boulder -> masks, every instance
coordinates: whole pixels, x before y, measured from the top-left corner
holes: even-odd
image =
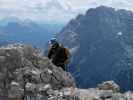
[[[119,84],[118,86],[114,81],[107,81],[105,82],[101,83],[103,84],[98,84],[98,87],[96,87],[100,90],[112,90],[114,92],[119,92],[120,90]]]

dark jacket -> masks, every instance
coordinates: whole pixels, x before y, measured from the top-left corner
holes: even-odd
[[[59,48],[59,44],[57,43],[53,45],[52,46],[49,51],[48,53],[48,57],[49,59],[53,59],[53,57],[56,53],[58,48]]]
[[[65,71],[66,69],[66,68],[65,64],[66,66],[65,61],[68,59],[66,53],[65,52],[65,48],[61,46],[53,46],[50,50],[48,54],[48,58],[51,59],[52,59],[52,63],[56,65],[57,66],[62,67]]]

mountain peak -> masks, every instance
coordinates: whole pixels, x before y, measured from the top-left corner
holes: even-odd
[[[68,47],[72,50],[76,48],[76,49],[73,55],[73,60],[72,65],[74,66],[85,66],[79,68],[80,70],[79,69],[80,76],[76,77],[76,81],[79,86],[85,88],[92,87],[96,86],[97,83],[107,80],[114,80],[121,86],[123,90],[127,90],[129,89],[133,90],[133,86],[132,85],[133,81],[127,77],[128,74],[131,78],[133,76],[128,73],[133,71],[128,63],[133,64],[133,62],[130,62],[133,56],[131,56],[133,51],[132,41],[133,33],[133,22],[132,17],[133,19],[133,13],[129,11],[125,10],[114,10],[116,9],[110,7],[100,6],[101,7],[93,8],[88,10],[85,15],[80,15],[71,21],[65,26],[57,37],[64,45]],[[73,72],[78,68],[76,67],[75,68],[71,68],[72,72]],[[84,81],[86,75],[89,77]],[[122,77],[126,78],[124,79],[124,81]]]
[[[102,5],[95,8],[98,9],[115,9],[112,7],[110,7]]]

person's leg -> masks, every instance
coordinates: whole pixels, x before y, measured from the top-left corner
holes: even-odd
[[[64,64],[60,64],[59,66],[65,71],[67,71],[67,66]]]
[[[58,67],[60,67],[65,71],[67,71],[67,65],[66,65],[63,63],[62,63],[55,59],[54,60],[53,58],[52,63]]]

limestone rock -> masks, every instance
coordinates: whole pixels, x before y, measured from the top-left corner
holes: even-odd
[[[105,82],[101,83],[103,84],[98,84],[98,89],[103,90],[112,90],[114,92],[119,92],[120,90],[119,84],[118,86],[114,81],[107,81]]]
[[[47,89],[57,90],[61,89],[65,87],[75,87],[74,79],[73,78],[70,73],[66,72],[62,69],[52,64],[50,60],[46,57],[43,57],[38,50],[29,45],[17,44],[12,44],[5,47],[1,47],[0,50],[0,96],[13,96],[11,97],[19,96],[25,94],[24,92],[29,93],[29,92],[35,94],[33,93],[40,94],[43,90],[43,92],[49,90]]]

